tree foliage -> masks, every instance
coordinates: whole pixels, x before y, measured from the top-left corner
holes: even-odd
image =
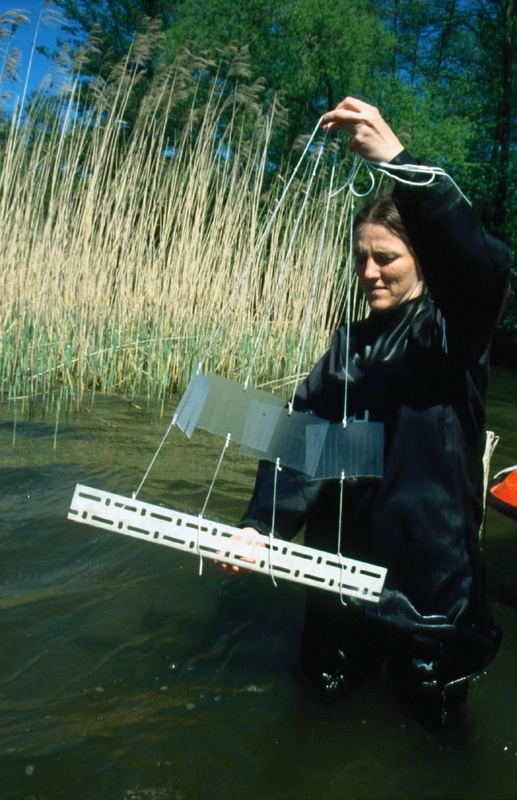
[[[91,52],[91,59],[88,67],[91,74],[105,75],[115,62],[126,55],[136,34],[147,24],[150,19],[157,20],[165,25],[169,3],[165,0],[102,0],[98,3],[91,0],[59,0],[56,4],[60,6],[65,19],[62,29],[68,40],[75,46],[81,46],[94,31],[98,46],[95,54]]]
[[[373,93],[374,84],[381,79],[388,45],[381,29],[364,0],[291,0],[284,2],[269,0],[250,0],[246,3],[236,3],[231,0],[185,0],[172,16],[174,21],[166,35],[166,52],[170,58],[185,41],[195,48],[211,52],[232,42],[249,47],[251,79],[264,78],[267,91],[267,99],[280,95],[287,110],[287,125],[280,145],[284,153],[289,151],[298,136],[313,129],[321,115],[351,92]],[[374,65],[370,56],[371,52],[377,54]]]
[[[230,46],[247,49],[249,56],[246,81],[263,81],[262,103],[267,104],[280,95],[287,112],[287,125],[274,143],[282,155],[287,154],[298,136],[313,129],[322,113],[351,93],[378,104],[411,147],[437,159],[447,153],[447,162],[455,165],[481,203],[481,185],[491,187],[481,212],[493,228],[508,236],[508,217],[513,214],[509,189],[513,163],[515,84],[515,0],[248,0],[244,3],[227,0],[59,0],[67,21],[63,31],[78,47],[94,29],[97,47],[89,55],[86,71],[107,78],[117,60],[125,56],[135,35],[153,18],[164,36],[140,63],[145,74],[140,82],[152,81],[158,62],[173,62],[185,44],[197,58],[201,53],[207,60],[218,64],[221,51]]]

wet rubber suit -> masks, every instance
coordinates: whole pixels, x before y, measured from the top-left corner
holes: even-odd
[[[307,589],[305,622],[299,659],[304,674],[314,683],[328,690],[346,688],[385,661],[395,684],[417,703],[424,697],[440,704],[493,659],[502,637],[487,608],[479,540],[483,506],[483,455],[485,443],[485,392],[488,375],[488,347],[508,290],[511,255],[502,243],[484,234],[469,204],[446,175],[425,186],[396,183],[392,197],[400,213],[432,299],[423,296],[387,310],[371,312],[368,319],[352,324],[349,346],[348,414],[385,422],[384,478],[346,480],[343,497],[342,554],[388,568],[386,583],[379,604],[347,598],[345,608],[338,597],[316,589]],[[299,472],[284,467],[277,475],[275,535],[290,540],[305,526],[305,544],[336,553],[340,489],[338,480],[316,481]],[[337,423],[343,419],[346,327],[337,330],[330,348],[298,390],[295,407]],[[275,465],[264,461],[259,464],[254,494],[240,526],[251,526],[264,533],[270,533]],[[390,163],[397,165],[419,164],[405,150]],[[429,180],[408,171],[402,177],[415,181]]]

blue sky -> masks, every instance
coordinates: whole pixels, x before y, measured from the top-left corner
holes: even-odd
[[[46,76],[54,72],[52,62],[36,52],[30,65],[33,44],[36,36],[36,45],[48,47],[52,50],[56,48],[56,39],[61,34],[59,24],[55,18],[57,10],[53,3],[42,0],[0,0],[0,16],[11,9],[15,9],[25,14],[30,20],[29,24],[18,25],[10,44],[20,50],[22,54],[22,62],[18,71],[20,80],[15,83],[5,80],[0,93],[11,92],[21,100],[24,89],[28,68],[31,64],[28,84],[28,93],[38,88]],[[0,41],[0,59],[4,56],[7,40],[3,37]],[[7,105],[13,107],[14,97]]]

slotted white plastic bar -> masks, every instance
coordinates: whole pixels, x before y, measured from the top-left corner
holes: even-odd
[[[378,602],[386,575],[386,569],[319,550],[258,534],[255,538],[264,545],[251,549],[242,530],[236,527],[133,499],[77,484],[68,515],[71,520],[195,554],[222,562],[236,565],[277,578],[299,583],[372,602]],[[244,560],[252,558],[253,563]]]

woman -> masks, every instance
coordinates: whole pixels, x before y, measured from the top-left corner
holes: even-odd
[[[389,169],[403,170],[404,182],[396,182],[392,198],[382,198],[360,212],[354,226],[355,267],[371,311],[367,319],[337,331],[329,351],[315,367],[297,393],[296,406],[336,423],[343,418],[345,362],[348,370],[347,414],[385,423],[384,471],[382,479],[356,479],[346,483],[342,505],[343,553],[388,568],[386,584],[378,605],[349,599],[345,608],[338,597],[316,590],[308,590],[300,662],[305,676],[327,691],[346,690],[367,673],[385,663],[394,682],[415,703],[425,705],[443,721],[451,705],[464,693],[467,677],[487,666],[499,647],[500,633],[487,608],[478,535],[482,517],[482,460],[485,437],[485,394],[488,372],[488,347],[507,293],[511,256],[503,245],[482,232],[470,206],[446,174],[431,181],[410,167],[416,163],[374,107],[350,97],[322,119],[324,129],[348,131],[350,149],[371,162],[389,162]],[[284,469],[276,476],[275,535],[290,539],[305,525],[306,545],[336,552],[340,501],[338,480],[312,481],[300,472]],[[275,465],[261,461],[253,496],[241,525],[248,531],[270,532]]]

